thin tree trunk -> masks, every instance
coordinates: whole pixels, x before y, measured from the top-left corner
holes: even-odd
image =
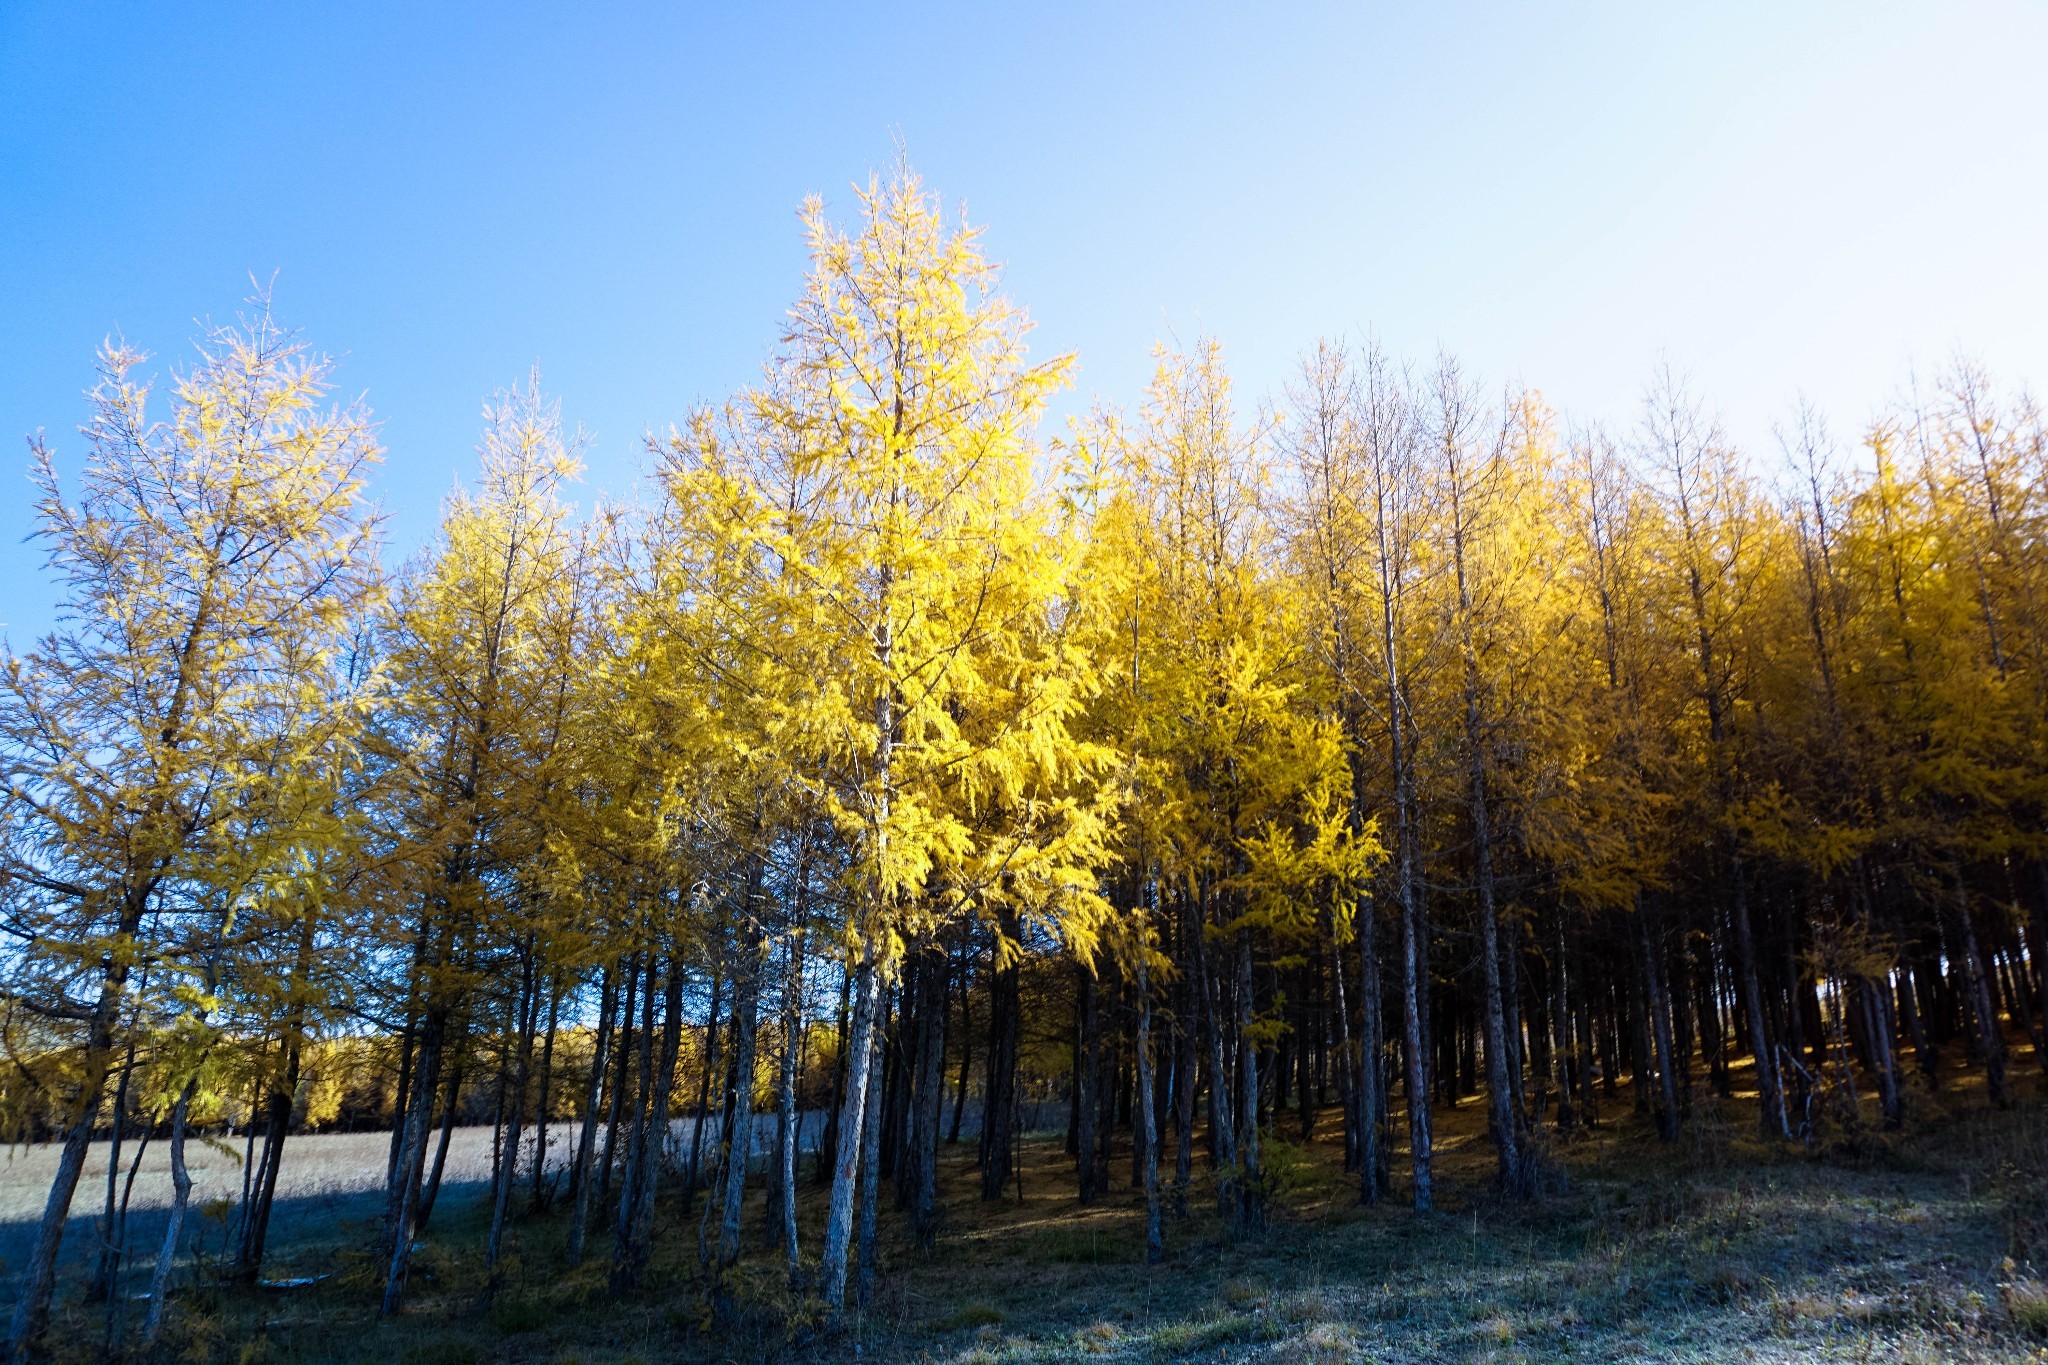
[[[743,1200],[754,1131],[754,1086],[758,1032],[758,1011],[762,962],[760,932],[750,923],[744,931],[741,955],[734,981],[732,1082],[728,1105],[731,1135],[727,1152],[718,1256],[721,1267],[736,1263],[741,1249]],[[758,892],[760,875],[758,859],[749,880],[749,906]]]
[[[591,1068],[585,1096],[583,1118],[570,1174],[573,1204],[570,1227],[567,1235],[566,1260],[571,1267],[581,1264],[584,1254],[593,1182],[591,1168],[595,1147],[598,1111],[604,1099],[609,1044],[617,1002],[615,968],[607,963],[601,974],[598,1021],[593,1038]]]
[[[1262,1090],[1256,1045],[1253,1033],[1255,1011],[1250,934],[1246,928],[1238,930],[1236,946],[1236,1031],[1240,1055],[1239,1076],[1241,1115],[1237,1134],[1239,1178],[1237,1194],[1236,1230],[1239,1236],[1256,1236],[1266,1229],[1265,1184],[1259,1141],[1259,1118]]]
[[[856,1295],[857,1306],[864,1312],[872,1305],[877,1279],[879,1190],[882,1151],[881,1134],[883,1110],[872,1094],[862,1109],[859,1203],[859,1262]],[[870,1075],[882,1065],[882,1031],[870,1028]]]
[[[1423,910],[1414,891],[1410,855],[1404,851],[1397,876],[1403,913],[1403,997],[1407,1075],[1407,1099],[1414,1208],[1427,1212],[1433,1205],[1431,1116],[1430,1111],[1431,1083],[1424,1031],[1424,1019],[1427,964],[1427,930],[1422,921]],[[1404,844],[1413,836],[1403,835]]]
[[[1237,1150],[1229,1070],[1227,1066],[1217,979],[1208,967],[1203,925],[1197,925],[1194,932],[1195,956],[1193,970],[1201,990],[1202,1021],[1209,1054],[1209,1113],[1213,1161],[1217,1174],[1217,1198],[1219,1210],[1228,1216],[1237,1197],[1234,1185]]]
[[[526,948],[517,1022],[518,1051],[510,1086],[510,1110],[493,1185],[493,1206],[485,1259],[486,1269],[494,1271],[502,1251],[504,1231],[517,1175],[538,1010],[539,979],[530,936]],[[495,1289],[496,1275],[491,1275],[491,1287]]]
[[[722,971],[715,971],[705,1025],[705,1041],[696,1112],[692,1127],[691,1145],[685,1184],[683,1209],[686,1214],[691,1210],[699,1184],[703,1131],[710,1112],[710,1100],[720,1061],[720,1016],[725,979]]]
[[[1993,999],[1966,884],[1959,870],[1953,873],[1957,895],[1956,912],[1962,931],[1966,980],[1980,1055],[1984,1066],[1987,1096],[1993,1106],[2002,1109],[2009,1105],[2006,1081],[2006,1045],[1996,1005]]]
[[[778,1082],[778,1100],[780,1180],[776,1183],[779,1202],[774,1221],[779,1229],[790,1289],[796,1292],[801,1282],[796,1191],[796,1160],[801,1138],[801,1121],[797,1109],[796,1083],[801,1059],[802,1023],[803,933],[801,926],[787,949],[789,959],[784,983],[782,1018],[783,1043]]]
[[[1179,911],[1176,928],[1183,947],[1179,1005],[1174,1022],[1175,1055],[1174,1102],[1176,1137],[1175,1171],[1171,1203],[1176,1217],[1184,1218],[1188,1211],[1188,1194],[1191,1186],[1194,1139],[1194,1118],[1198,1087],[1198,989],[1195,976],[1199,968],[1189,943],[1192,934],[1200,932],[1187,897],[1178,897]]]
[[[1659,1137],[1666,1143],[1676,1141],[1679,1134],[1679,1115],[1674,1072],[1674,1048],[1669,1012],[1666,1004],[1652,932],[1638,898],[1634,919],[1651,1027],[1650,1036],[1657,1076],[1656,1120]]]
[[[870,938],[860,943],[852,973],[854,980],[851,1026],[845,1050],[846,1068],[829,1206],[821,1257],[820,1280],[827,1306],[836,1313],[843,1309],[853,1224],[855,1187],[859,1178],[869,1096],[874,1025],[877,1001],[878,945]]]
[[[1740,967],[1741,987],[1758,1081],[1760,1102],[1759,1123],[1764,1136],[1791,1137],[1772,1033],[1766,1020],[1741,855],[1730,852],[1731,916],[1736,933]]]
[[[405,1135],[387,1204],[385,1232],[388,1265],[379,1315],[390,1316],[402,1303],[414,1235],[413,1231],[419,1196],[419,1182],[415,1175],[423,1161],[434,1093],[438,1085],[442,1042],[446,1028],[445,1012],[438,1008],[430,1010],[422,1035],[404,1126]]]
[[[459,1114],[459,1101],[463,1072],[463,1056],[459,1052],[449,1068],[449,1080],[443,1091],[442,1110],[434,1155],[427,1179],[420,1193],[418,1211],[414,1221],[415,1235],[423,1233],[428,1226],[438,1198],[454,1128]]]
[[[1156,1120],[1151,1049],[1151,1010],[1149,984],[1148,945],[1141,936],[1136,971],[1137,1011],[1135,1057],[1137,1078],[1138,1138],[1143,1150],[1143,1187],[1146,1205],[1146,1255],[1148,1264],[1159,1264],[1163,1258],[1163,1233],[1159,1178],[1158,1127]]]
[[[266,1101],[262,1150],[244,1217],[233,1278],[244,1284],[254,1283],[260,1272],[282,1156],[289,1133],[301,1065],[300,1040],[295,1030],[287,1036],[283,1069],[271,1088]]]
[[[116,1237],[118,1186],[121,1147],[127,1108],[127,1099],[135,1064],[136,1040],[131,1030],[116,1088],[110,1125],[105,1206],[101,1230],[101,1251],[95,1271],[90,1297],[103,1300],[113,1293],[112,1286],[122,1255],[122,1248]]]
[[[1018,967],[1015,960],[1003,961],[1005,943],[1014,944],[1018,927],[1013,911],[1000,911],[999,940],[996,949],[998,963],[992,972],[990,1042],[983,1122],[982,1200],[1000,1200],[1010,1173],[1017,1116],[1016,1073],[1020,1023]]]
[[[616,1069],[607,1106],[606,1133],[597,1173],[598,1185],[597,1208],[603,1210],[611,1208],[611,1181],[616,1164],[617,1144],[635,1052],[634,1028],[639,1004],[638,996],[641,967],[640,955],[635,954],[628,958],[624,970],[626,988],[615,1047]]]
[[[1514,1102],[1502,992],[1503,988],[1490,827],[1484,773],[1479,746],[1481,742],[1475,678],[1467,676],[1467,739],[1470,765],[1468,798],[1473,829],[1482,968],[1483,1010],[1490,1124],[1497,1152],[1497,1180],[1502,1191],[1511,1199],[1525,1198],[1531,1191],[1518,1153],[1519,1121]]]
[[[552,1188],[545,1181],[550,1132],[550,1112],[553,1064],[563,987],[561,971],[557,969],[551,977],[546,1032],[539,1067],[538,1094],[535,1107],[535,1152],[533,1160],[531,1188],[531,1208],[538,1213],[552,1202]]]
[[[840,997],[836,1014],[834,1072],[831,1094],[832,1102],[821,1137],[817,1162],[817,1184],[829,1184],[834,1177],[835,1161],[840,1139],[841,1123],[848,1071],[850,1014],[854,971],[842,971]]]
[[[963,928],[960,973],[960,1019],[961,1059],[958,1083],[954,1098],[947,1142],[949,1146],[959,1142],[966,1099],[970,1083],[973,1051],[972,1045],[973,1031],[971,986],[972,980],[971,930]]]
[[[1078,1201],[1085,1206],[1093,1203],[1097,1193],[1096,1131],[1098,1122],[1098,1096],[1100,1064],[1099,982],[1091,964],[1077,964],[1077,1043],[1075,1089],[1075,1153],[1077,1157]]]
[[[67,1126],[65,1144],[46,1202],[26,1274],[23,1278],[8,1331],[7,1357],[24,1360],[42,1337],[54,1291],[59,1249],[73,1198],[86,1161],[93,1127],[113,1055],[113,1033],[130,970],[125,957],[109,956],[101,968],[101,985],[81,1059],[80,1080]],[[147,893],[125,897],[117,940],[131,940],[139,927],[147,899]]]
[[[658,956],[649,950],[642,965],[645,980],[640,1003],[640,1020],[636,1042],[637,1056],[635,1095],[631,1107],[617,1208],[615,1212],[611,1280],[615,1291],[631,1286],[633,1274],[633,1223],[642,1168],[647,1164],[653,1077],[655,1062],[654,1025],[656,1011],[655,988],[660,969]]]
[[[1560,1134],[1569,1134],[1575,1122],[1575,1098],[1579,1072],[1583,1064],[1579,1056],[1575,1033],[1571,984],[1562,910],[1556,912],[1556,954],[1550,966],[1552,1051],[1557,1097],[1556,1125]]]
[[[614,1291],[636,1287],[644,1275],[651,1246],[654,1196],[669,1128],[670,1104],[680,1046],[684,970],[680,954],[671,952],[663,996],[663,1020],[660,1050],[651,1085],[643,1138],[637,1143],[635,1174],[622,1209],[620,1246],[622,1253],[615,1262],[613,1277]]]
[[[168,1294],[193,1183],[185,1160],[186,1123],[190,1100],[195,1091],[196,1082],[188,1081],[173,1108],[170,1123],[169,1146],[173,1193],[164,1236],[149,1290],[149,1307],[144,1327],[144,1350],[153,1350],[159,1338],[165,1315]]]
[[[935,1243],[938,1219],[937,1186],[937,1152],[944,1065],[946,1009],[951,994],[949,977],[950,955],[936,938],[926,947],[917,977],[919,996],[915,1070],[912,1076],[910,1128],[912,1181],[911,1209],[913,1233],[919,1250],[929,1251]]]
[[[104,1354],[110,1360],[120,1360],[120,1347],[126,1318],[125,1307],[120,1293],[125,1263],[126,1229],[133,1188],[143,1157],[152,1141],[151,1129],[144,1127],[122,1184],[115,1235],[116,1246],[122,1250],[122,1257],[116,1261],[110,1281],[107,1305]]]
[[[2037,892],[2031,917],[2028,950],[2034,972],[2040,1016],[2042,1020],[2043,1043],[2036,1047],[2037,1064],[2048,1073],[2048,860],[2036,860],[2033,865],[2036,874]]]

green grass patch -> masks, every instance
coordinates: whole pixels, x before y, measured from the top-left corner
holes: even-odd
[[[1001,1324],[1007,1317],[1002,1310],[984,1300],[973,1300],[961,1306],[938,1324],[938,1330],[945,1331],[966,1330]]]
[[[1169,1323],[1153,1330],[1149,1343],[1157,1356],[1170,1357],[1202,1352],[1224,1346],[1272,1339],[1277,1334],[1271,1326],[1246,1313],[1230,1312],[1210,1317]]]

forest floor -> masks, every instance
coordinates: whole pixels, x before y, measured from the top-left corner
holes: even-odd
[[[1601,1130],[1550,1148],[1551,1186],[1537,1202],[1509,1206],[1494,1195],[1481,1103],[1439,1112],[1438,1210],[1420,1216],[1405,1204],[1404,1153],[1396,1153],[1396,1200],[1366,1209],[1343,1165],[1337,1112],[1322,1113],[1315,1141],[1268,1143],[1275,1192],[1267,1234],[1235,1245],[1224,1238],[1199,1157],[1190,1216],[1168,1221],[1164,1265],[1143,1263],[1143,1201],[1130,1190],[1128,1151],[1114,1165],[1115,1192],[1083,1209],[1059,1134],[1036,1135],[1023,1146],[1023,1199],[981,1204],[971,1141],[942,1150],[943,1229],[934,1253],[914,1253],[901,1217],[885,1210],[877,1302],[833,1331],[783,1289],[780,1257],[760,1247],[760,1193],[749,1193],[750,1250],[728,1283],[739,1308],[720,1316],[698,1258],[698,1223],[665,1200],[646,1288],[623,1298],[606,1292],[607,1236],[584,1268],[562,1269],[560,1213],[520,1221],[496,1296],[485,1299],[480,1198],[452,1207],[420,1250],[411,1302],[394,1320],[377,1322],[367,1221],[340,1223],[331,1239],[298,1239],[268,1270],[274,1277],[327,1276],[303,1290],[189,1291],[171,1342],[183,1359],[464,1365],[484,1361],[578,1363],[735,1360],[997,1362],[1070,1361],[2048,1361],[2048,1110],[2037,1076],[2022,1077],[2016,1107],[1994,1114],[1970,1088],[1913,1096],[1919,1116],[1902,1135],[1867,1134],[1812,1149],[1753,1140],[1753,1106],[1699,1095],[1679,1143],[1660,1144],[1623,1094],[1606,1102]],[[83,1360],[100,1338],[99,1309],[66,1304],[51,1340]],[[824,1200],[807,1182],[802,1213],[806,1249],[814,1249]]]

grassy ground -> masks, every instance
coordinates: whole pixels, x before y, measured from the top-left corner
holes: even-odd
[[[342,1224],[380,1215],[390,1143],[389,1132],[298,1134],[288,1142],[276,1189],[269,1236],[272,1249],[288,1254],[302,1247],[317,1257],[332,1251]],[[0,1303],[10,1303],[21,1272],[31,1254],[61,1146],[49,1143],[0,1149]],[[193,1182],[186,1250],[201,1259],[220,1250],[241,1191],[247,1148],[240,1135],[228,1141],[195,1139],[188,1144],[187,1168]],[[129,1244],[135,1248],[129,1275],[136,1289],[146,1285],[172,1196],[167,1142],[157,1138],[135,1166],[136,1145],[132,1137],[124,1146],[122,1170],[136,1169],[129,1205]],[[63,1272],[81,1275],[98,1252],[98,1221],[104,1202],[108,1143],[92,1143],[63,1244]],[[487,1125],[453,1129],[442,1182],[450,1207],[477,1198],[489,1180],[493,1159],[493,1129]],[[560,1166],[576,1139],[579,1125],[559,1123],[550,1127],[550,1167]],[[814,1146],[824,1115],[806,1115],[805,1142]],[[676,1120],[671,1128],[678,1147],[690,1140],[691,1120]],[[774,1132],[772,1117],[758,1126],[763,1142]]]
[[[1052,1134],[1026,1143],[1022,1200],[983,1206],[967,1143],[943,1153],[944,1231],[934,1254],[914,1254],[899,1222],[886,1214],[878,1302],[834,1332],[782,1288],[779,1257],[752,1250],[728,1286],[740,1308],[721,1316],[697,1260],[697,1223],[666,1203],[648,1287],[624,1300],[607,1294],[603,1262],[564,1272],[559,1215],[523,1221],[501,1290],[486,1303],[475,1201],[433,1231],[407,1311],[378,1324],[364,1225],[342,1226],[330,1246],[301,1242],[274,1275],[332,1273],[313,1288],[294,1291],[192,1291],[175,1330],[179,1355],[224,1361],[583,1362],[756,1360],[1053,1361],[1535,1361],[2048,1360],[2048,1105],[2031,1092],[2011,1113],[1991,1114],[1967,1094],[1915,1098],[1921,1117],[1904,1135],[1836,1142],[1820,1151],[1765,1148],[1748,1137],[1751,1109],[1701,1098],[1680,1144],[1665,1147],[1616,1099],[1601,1132],[1553,1149],[1554,1186],[1538,1204],[1506,1207],[1489,1194],[1490,1158],[1477,1102],[1440,1117],[1439,1210],[1357,1206],[1331,1112],[1314,1143],[1272,1145],[1279,1189],[1268,1234],[1242,1245],[1225,1242],[1199,1173],[1190,1217],[1169,1222],[1166,1264],[1142,1264],[1142,1205],[1127,1189],[1129,1157],[1117,1161],[1118,1192],[1089,1210],[1076,1206],[1069,1164]],[[82,1354],[99,1331],[84,1307],[68,1307],[57,1337]],[[804,1234],[813,1250],[823,1201],[807,1189]]]

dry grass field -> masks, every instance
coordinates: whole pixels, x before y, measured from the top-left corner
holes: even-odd
[[[270,1241],[281,1263],[302,1252],[316,1258],[346,1241],[349,1227],[380,1216],[390,1140],[389,1132],[306,1134],[290,1138],[279,1177]],[[0,1294],[12,1298],[14,1277],[30,1252],[60,1148],[54,1143],[0,1149]],[[188,1145],[187,1166],[194,1183],[186,1254],[204,1259],[225,1241],[234,1205],[241,1199],[246,1149],[239,1135],[232,1141],[193,1139]],[[162,1234],[163,1216],[172,1195],[168,1146],[161,1140],[150,1143],[136,1167],[136,1145],[131,1138],[123,1148],[121,1179],[135,1166],[135,1180],[129,1203],[130,1244],[144,1280]],[[490,1178],[493,1130],[481,1125],[453,1130],[443,1180],[451,1213],[476,1200]],[[98,1220],[105,1203],[107,1143],[93,1146],[67,1228],[63,1261],[73,1269],[98,1252]],[[576,1129],[566,1123],[550,1129],[550,1168],[565,1158]],[[678,1119],[672,1126],[672,1144],[688,1144],[691,1121]],[[819,1116],[807,1116],[806,1141],[814,1143]]]
[[[1341,1166],[1335,1113],[1324,1115],[1318,1142],[1273,1146],[1276,1209],[1268,1235],[1236,1246],[1224,1241],[1200,1174],[1189,1216],[1169,1222],[1166,1264],[1142,1264],[1142,1211],[1119,1161],[1116,1193],[1090,1210],[1078,1207],[1059,1137],[1046,1133],[1027,1143],[1022,1202],[981,1205],[966,1143],[943,1156],[944,1230],[935,1253],[921,1257],[886,1212],[878,1301],[835,1330],[783,1285],[779,1260],[757,1246],[723,1287],[699,1269],[696,1219],[666,1200],[654,1269],[642,1293],[611,1297],[602,1254],[575,1272],[561,1268],[559,1213],[522,1220],[500,1285],[490,1293],[480,1260],[481,1203],[472,1192],[452,1205],[422,1248],[417,1291],[403,1315],[379,1324],[363,1245],[371,1226],[342,1203],[322,1231],[303,1219],[272,1267],[274,1276],[328,1275],[308,1290],[227,1292],[196,1285],[185,1297],[176,1330],[180,1358],[242,1362],[630,1362],[782,1359],[968,1362],[1109,1361],[2048,1361],[2048,1111],[2034,1094],[2003,1115],[1960,1093],[1921,1101],[1922,1116],[1906,1134],[1770,1150],[1748,1139],[1748,1110],[1701,1100],[1679,1145],[1663,1148],[1619,1100],[1602,1131],[1553,1150],[1553,1186],[1539,1204],[1505,1208],[1486,1191],[1489,1156],[1477,1103],[1445,1116],[1440,1210],[1423,1217],[1400,1205],[1360,1209]],[[300,1188],[316,1188],[378,1152],[376,1136],[307,1142]],[[98,1310],[65,1304],[56,1338],[89,1359]],[[804,1236],[815,1239],[823,1201],[807,1187]]]

